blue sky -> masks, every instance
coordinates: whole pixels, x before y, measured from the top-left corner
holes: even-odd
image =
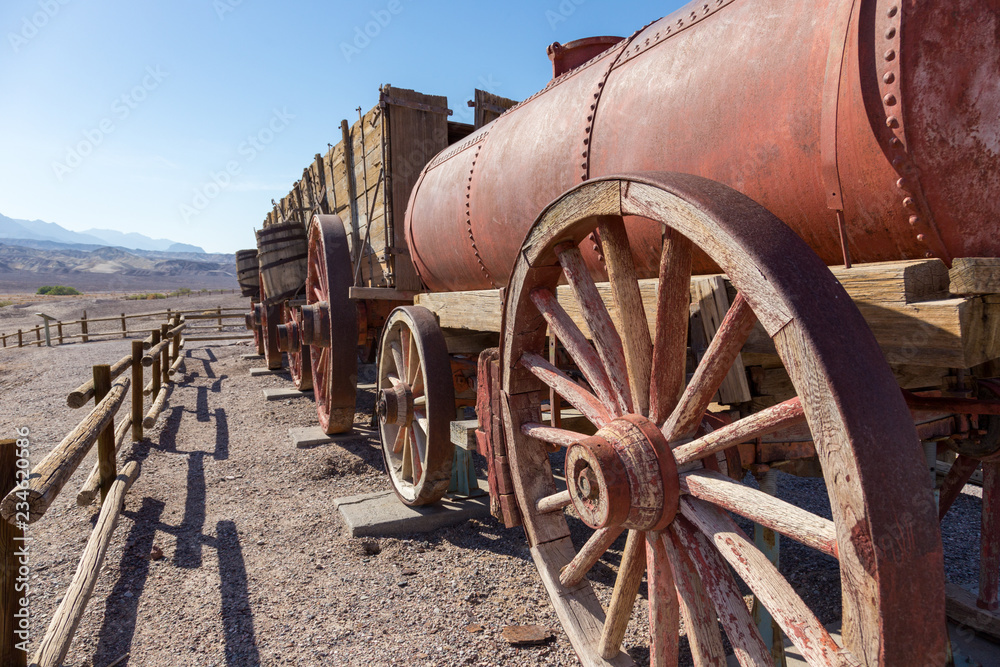
[[[79,232],[96,226],[197,244],[212,252],[254,246],[252,229],[260,224],[273,199],[284,195],[314,155],[339,140],[341,119],[357,120],[357,106],[366,111],[377,103],[378,85],[385,83],[447,97],[456,121],[473,122],[466,104],[476,87],[519,100],[543,87],[551,74],[546,45],[594,35],[626,35],[683,4],[677,0],[654,3],[589,0],[514,0],[493,3],[420,0],[381,0],[349,2],[234,0],[90,0],[8,0],[0,6],[0,91],[0,213],[14,218],[47,220]]]

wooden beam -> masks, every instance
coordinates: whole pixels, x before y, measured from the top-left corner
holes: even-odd
[[[67,405],[72,408],[78,408],[82,407],[88,403],[90,399],[94,397],[94,380],[91,378],[77,388],[67,396]],[[132,356],[130,355],[121,359],[110,367],[111,380],[115,380],[119,376],[132,365]]]
[[[16,551],[24,546],[24,531],[15,525],[5,522],[0,522],[0,664],[15,667],[24,667],[26,663],[26,652],[15,647],[17,643],[28,638],[23,628],[19,628],[19,615],[22,611],[21,601],[25,599],[24,595],[16,590],[21,587],[17,582],[21,556],[16,555]],[[16,468],[18,446],[16,439],[0,440],[0,493],[5,494],[17,489]],[[18,637],[15,633],[20,630],[22,637]]]
[[[17,515],[16,508],[19,501],[24,502],[17,494],[26,494],[29,507],[28,523],[33,523],[42,517],[104,429],[112,421],[130,386],[130,378],[122,377],[114,382],[108,395],[31,471],[27,488],[18,487],[0,501],[0,515],[9,522],[14,521]]]
[[[98,460],[95,464],[90,474],[78,493],[76,499],[77,505],[82,506],[90,505],[94,500],[100,488],[100,463]],[[126,438],[128,431],[133,423],[131,414],[129,415],[118,426],[115,433],[115,453],[118,454]]]
[[[159,390],[153,403],[143,420],[143,424],[144,428],[152,428],[165,407],[168,391],[167,387],[163,385]]]
[[[402,301],[413,301],[418,292],[414,291],[403,290],[392,288],[362,287],[349,287],[349,298],[353,300],[379,300]]]
[[[56,667],[62,664],[67,654],[74,635],[95,587],[109,545],[123,508],[125,493],[137,477],[139,471],[137,462],[131,461],[125,466],[112,485],[87,544],[70,585],[54,615],[41,644],[32,659],[32,664],[41,667]]]
[[[958,258],[953,261],[949,274],[950,284],[950,293],[957,295],[994,294],[1000,293],[1000,258]]]

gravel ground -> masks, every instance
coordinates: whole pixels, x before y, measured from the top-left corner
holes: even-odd
[[[290,445],[288,428],[314,424],[314,408],[308,398],[266,403],[260,389],[288,386],[287,376],[249,377],[248,370],[261,362],[242,360],[250,344],[192,343],[160,424],[122,455],[141,461],[141,475],[129,495],[93,597],[77,632],[66,665],[104,667],[129,653],[119,665],[164,666],[207,665],[570,665],[578,663],[541,586],[520,529],[507,530],[490,517],[431,534],[384,539],[352,540],[331,502],[333,498],[389,488],[376,438],[367,437],[301,451]],[[65,395],[88,376],[91,364],[114,361],[126,353],[128,343],[121,340],[0,352],[0,434],[12,434],[15,427],[30,427],[33,465],[84,416],[66,407]],[[74,495],[93,464],[92,452],[43,519],[31,527],[32,650],[37,645],[73,573],[96,516],[97,507],[77,508]],[[836,562],[785,539],[782,550],[783,572],[826,624],[839,617],[839,581]],[[979,498],[966,493],[957,502],[944,527],[948,569],[954,582],[975,586],[978,552]],[[780,496],[824,515],[830,511],[820,482],[781,476]],[[500,636],[505,625],[536,624],[553,628],[554,640],[538,646],[512,647]],[[624,646],[641,665],[647,661],[644,584]],[[607,604],[624,543],[623,537],[590,573],[598,594]],[[147,310],[148,302],[93,303],[94,314]],[[366,424],[374,393],[360,392],[356,422]],[[215,296],[179,300],[202,307],[232,304]],[[590,533],[574,521],[574,538],[579,544]],[[682,665],[691,662],[682,638]]]

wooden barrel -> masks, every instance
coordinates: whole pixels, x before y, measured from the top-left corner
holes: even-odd
[[[237,278],[243,296],[256,298],[259,297],[259,273],[258,252],[255,248],[236,251]]]
[[[306,227],[299,221],[266,227],[256,232],[258,247],[259,269],[266,293],[265,304],[272,305],[293,297],[303,289],[306,280],[308,249]]]

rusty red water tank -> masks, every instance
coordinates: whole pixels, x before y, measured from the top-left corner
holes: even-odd
[[[760,202],[793,228],[829,264],[843,263],[836,212],[842,210],[854,262],[927,257],[1000,256],[1000,84],[1000,17],[995,0],[873,0],[791,3],[786,0],[716,0],[696,2],[658,21],[551,81],[546,88],[429,162],[412,193],[406,215],[407,242],[417,270],[428,289],[440,292],[504,286],[525,233],[541,210],[568,188],[596,176],[647,170],[693,173],[727,184]],[[654,276],[660,250],[660,229],[645,220],[629,219],[630,239],[640,272]],[[599,272],[596,237],[588,247],[592,269]],[[703,273],[714,269],[703,257],[694,267]]]

